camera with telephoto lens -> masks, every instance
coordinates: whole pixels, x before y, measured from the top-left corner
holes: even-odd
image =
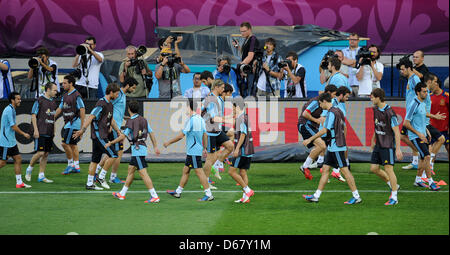
[[[240,69],[241,72],[248,74],[252,72],[252,67],[250,65],[242,64],[241,64],[239,69]]]
[[[338,57],[333,50],[327,50],[329,51],[325,53],[324,57],[323,57],[320,65],[321,69],[326,70],[328,69],[328,63],[330,58],[334,57]]]
[[[48,51],[45,50],[40,48],[36,52],[37,57],[33,57],[29,59],[28,64],[28,66],[32,69],[37,69],[39,65],[39,62],[37,58],[41,58],[39,57],[43,54],[48,54]]]
[[[161,56],[163,57],[167,57],[168,61],[167,60],[167,64],[169,67],[173,67],[175,63],[180,64],[181,62],[181,57],[177,57],[175,53],[162,53]]]
[[[86,46],[84,45],[78,45],[76,48],[76,53],[81,56],[86,55],[88,52],[88,50]]]
[[[355,68],[358,68],[359,66],[366,65],[370,65],[372,60],[373,54],[369,49],[368,47],[364,46],[359,49],[357,54],[355,58],[356,62],[358,67]],[[362,59],[361,63],[359,64],[360,59]]]
[[[284,60],[278,63],[278,66],[280,69],[285,67],[288,66],[289,66],[290,69],[292,66],[292,61],[288,59],[287,59],[285,60]]]
[[[39,61],[34,57],[32,58],[30,58],[28,62],[28,66],[32,69],[37,69],[39,65]]]

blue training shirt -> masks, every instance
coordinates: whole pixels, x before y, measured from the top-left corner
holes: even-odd
[[[192,156],[202,156],[203,148],[202,142],[203,140],[203,134],[206,133],[206,125],[204,119],[197,114],[193,114],[190,118],[186,123],[182,131],[186,137],[186,154]]]
[[[119,91],[119,96],[115,99],[110,102],[113,104],[113,118],[119,128],[121,127],[123,122],[126,109],[126,96],[124,92],[123,92],[121,88]]]
[[[0,146],[9,148],[13,147],[17,144],[15,135],[15,131],[12,128],[12,126],[16,125],[16,112],[14,108],[10,103],[3,111],[1,118],[0,135]]]
[[[421,82],[420,78],[415,74],[412,75],[412,76],[408,78],[408,80],[406,90],[406,101],[405,103],[407,107],[412,101],[413,101],[416,96],[415,89],[415,85],[416,87],[417,83]]]
[[[352,90],[352,89],[350,85],[349,86],[348,78],[344,76],[344,75],[339,72],[338,72],[331,76],[330,77],[328,83],[329,84],[335,85],[338,88],[342,86],[348,87],[351,92]]]
[[[426,136],[426,115],[427,111],[426,110],[426,106],[425,102],[421,102],[416,96],[412,102],[408,105],[405,120],[409,120],[411,123],[412,127],[425,136]],[[412,131],[408,130],[408,136],[410,140],[414,140],[415,139],[419,137],[414,133]]]

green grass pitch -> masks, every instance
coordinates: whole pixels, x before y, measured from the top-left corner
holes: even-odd
[[[253,163],[248,173],[250,186],[256,191],[249,204],[235,204],[234,201],[242,196],[241,190],[226,172],[221,174],[222,180],[213,179],[218,190],[212,192],[216,199],[211,202],[196,202],[203,194],[198,180],[193,170],[180,200],[176,199],[166,193],[166,189],[176,189],[180,179],[183,163],[148,163],[148,170],[161,200],[159,204],[146,204],[149,194],[138,174],[127,194],[126,200],[120,201],[112,197],[112,191],[120,191],[122,184],[110,184],[112,190],[96,191],[85,191],[88,164],[81,164],[82,173],[65,176],[61,174],[65,164],[49,164],[46,171],[46,177],[55,181],[51,184],[37,183],[38,165],[34,169],[31,182],[25,182],[32,185],[31,189],[16,189],[13,171],[13,164],[9,164],[0,170],[0,214],[3,220],[0,224],[0,235],[64,235],[70,232],[75,232],[81,235],[347,235],[365,235],[370,232],[375,232],[381,235],[449,235],[449,199],[448,186],[441,186],[441,191],[435,192],[413,186],[416,171],[400,169],[404,164],[396,164],[395,169],[401,188],[398,195],[400,203],[392,207],[384,205],[390,194],[389,187],[369,171],[369,163],[352,163],[352,171],[363,202],[357,205],[343,205],[351,196],[348,185],[334,179],[326,186],[319,203],[309,203],[302,198],[302,194],[311,194],[316,190],[320,176],[319,169],[312,170],[313,180],[306,180],[298,169],[300,163]],[[436,163],[434,180],[449,183],[449,163]],[[121,179],[125,179],[128,163],[122,162],[118,174]],[[23,175],[27,165],[22,165]]]

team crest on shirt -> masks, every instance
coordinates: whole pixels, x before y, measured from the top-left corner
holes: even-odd
[[[443,106],[445,105],[445,100],[443,99],[440,100],[440,105]]]
[[[388,163],[388,161],[386,159],[384,163]]]

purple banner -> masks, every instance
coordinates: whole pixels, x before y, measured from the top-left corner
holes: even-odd
[[[156,0],[137,0],[131,1],[115,0],[0,0],[0,55],[23,55],[32,54],[37,47],[43,45],[49,48],[53,56],[70,56],[74,54],[74,47],[83,41],[86,36],[91,35],[96,37],[98,50],[122,49],[131,44],[136,45],[144,44],[152,48],[156,42],[155,25],[164,26],[212,25],[225,26],[239,26],[240,22],[249,21],[253,26],[294,25],[302,25],[311,24],[345,32],[355,32],[370,39],[369,43],[380,45],[383,52],[406,53],[421,49],[428,53],[439,53],[448,54],[449,44],[449,0],[389,0],[367,1],[341,0],[256,0],[252,1],[234,0],[188,0],[158,1],[158,11],[156,11]]]

